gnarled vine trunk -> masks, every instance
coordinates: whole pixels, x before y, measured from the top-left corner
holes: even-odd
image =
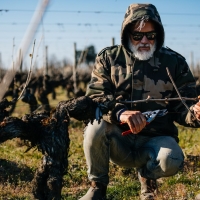
[[[30,147],[34,147],[36,146],[39,151],[42,152],[43,156],[39,167],[35,174],[33,181],[33,193],[35,198],[40,200],[61,199],[61,192],[63,185],[63,175],[67,172],[68,164],[68,155],[70,140],[68,131],[68,127],[70,122],[70,117],[77,118],[75,119],[83,121],[86,123],[95,119],[95,111],[97,107],[97,103],[91,100],[90,98],[84,96],[82,97],[76,98],[66,101],[61,101],[54,110],[50,113],[46,112],[34,114],[27,114],[20,118],[13,117],[9,117],[7,112],[6,112],[5,108],[9,106],[12,102],[8,102],[5,98],[0,104],[0,143],[4,142],[9,139],[18,138],[28,141],[30,143]]]

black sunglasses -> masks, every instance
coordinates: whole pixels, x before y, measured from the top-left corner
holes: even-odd
[[[156,32],[154,31],[150,31],[152,32],[135,32],[131,33],[130,31],[130,33],[133,39],[133,40],[138,41],[142,40],[143,37],[146,36],[148,40],[155,40],[156,36]]]

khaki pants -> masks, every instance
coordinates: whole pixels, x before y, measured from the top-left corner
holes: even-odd
[[[129,167],[127,168],[133,167],[137,168],[141,176],[146,178],[153,179],[157,179],[161,177],[165,177],[174,175],[182,168],[184,159],[183,153],[181,149],[173,137],[169,136],[161,136],[151,137],[131,134],[124,136],[121,135],[122,131],[119,127],[113,124],[108,123],[102,119],[100,124],[95,120],[93,124],[89,124],[85,129],[84,134],[84,151],[88,168],[88,175],[89,179],[106,184],[110,183],[109,182],[108,171],[109,173],[109,160],[120,166]]]

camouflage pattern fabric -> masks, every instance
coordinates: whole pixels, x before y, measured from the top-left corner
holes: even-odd
[[[178,96],[167,73],[166,67],[167,66],[173,79],[182,97],[196,97],[195,82],[194,78],[185,60],[185,58],[171,49],[162,47],[164,40],[164,31],[162,34],[163,27],[158,13],[155,7],[151,4],[132,4],[127,11],[122,26],[122,31],[121,35],[122,39],[122,44],[105,48],[97,55],[95,64],[93,69],[90,83],[88,85],[86,95],[94,99],[102,96],[111,95],[116,98],[122,95],[124,100],[140,100],[145,99],[149,96],[152,98],[157,99],[174,98]],[[178,131],[173,121],[185,126],[198,127],[198,123],[191,120],[190,114],[181,101],[172,101],[168,102],[153,102],[133,104],[127,104],[117,103],[115,107],[103,118],[112,123],[119,123],[117,120],[117,112],[123,108],[131,110],[138,110],[142,112],[159,109],[163,109],[167,108],[169,113],[165,116],[156,118],[153,122],[144,128],[139,134],[152,136],[159,135],[171,135],[178,140]],[[155,21],[160,27],[159,47],[155,52],[153,57],[145,61],[138,61],[126,46],[125,39],[123,38],[126,34],[126,26],[132,22],[143,17]],[[190,107],[195,103],[190,101],[186,104]]]

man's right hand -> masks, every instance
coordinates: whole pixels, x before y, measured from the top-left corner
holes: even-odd
[[[132,133],[135,134],[139,133],[146,125],[146,119],[143,114],[139,111],[133,111],[127,110],[125,111],[120,115],[120,119],[121,123],[127,123]]]

